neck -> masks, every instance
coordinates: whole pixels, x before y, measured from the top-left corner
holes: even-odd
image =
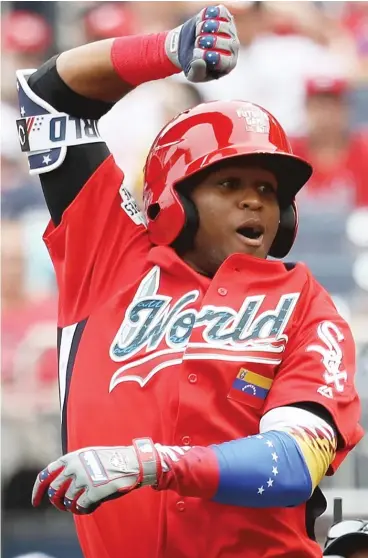
[[[191,258],[190,255],[185,255],[184,257],[183,255],[183,260],[195,271],[201,275],[212,279],[215,273],[216,272],[212,273],[206,271]]]

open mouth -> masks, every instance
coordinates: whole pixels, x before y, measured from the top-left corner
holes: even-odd
[[[241,236],[246,244],[250,246],[259,247],[262,245],[264,232],[264,227],[260,224],[255,225],[240,226],[237,230],[237,234]]]

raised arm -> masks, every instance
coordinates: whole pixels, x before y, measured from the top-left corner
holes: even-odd
[[[137,85],[149,81],[166,77],[181,71],[180,65],[172,63],[166,52],[166,44],[174,31],[155,34],[104,40],[84,45],[65,52],[58,57],[56,65],[58,73],[64,82],[75,92],[88,98],[112,103],[122,98]]]
[[[62,53],[57,59],[57,71],[64,82],[75,92],[90,99],[112,102],[119,100],[134,87],[144,82],[167,77],[183,70],[189,81],[196,82],[208,81],[226,74],[235,66],[238,43],[231,15],[225,7],[221,6],[207,7],[183,25],[173,30],[159,33],[104,40],[84,45]]]

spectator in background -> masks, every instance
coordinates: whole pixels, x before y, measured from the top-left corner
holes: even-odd
[[[120,2],[103,1],[101,2],[87,2],[88,6],[84,13],[85,41],[92,41],[119,36],[130,35],[145,32],[157,32],[174,27],[182,23],[186,20],[187,2],[176,1],[174,2],[158,2],[146,1],[132,2],[128,1]],[[203,4],[199,3],[198,9],[202,8]]]
[[[344,2],[344,10],[342,16],[342,23],[351,35],[353,39],[354,45],[359,62],[359,69],[357,79],[360,81],[368,83],[368,2],[364,1],[362,2],[351,1],[347,2]]]
[[[39,14],[21,10],[9,11],[1,17],[1,44],[3,56],[2,57],[2,80],[1,87],[2,101],[16,105],[17,101],[16,91],[14,86],[15,82],[15,72],[19,67],[30,68],[37,68],[47,58],[52,41],[52,29],[44,17]]]
[[[3,38],[3,48],[8,52],[22,52],[26,55],[30,55],[37,56],[48,49],[52,40],[52,30],[43,16],[34,12],[21,10],[15,10],[9,12],[2,20]]]
[[[368,205],[368,191],[366,183],[368,174],[368,131],[353,131],[349,129],[349,108],[347,100],[347,95],[349,88],[346,80],[338,79],[317,77],[308,80],[306,86],[306,98],[307,132],[304,137],[295,139],[292,143],[295,154],[308,159],[314,168],[314,172],[301,196],[304,202],[310,200],[314,203],[317,199],[321,203],[332,203],[336,210],[343,208],[347,210]]]
[[[1,267],[2,347],[1,359],[2,363],[2,384],[10,388],[14,387],[29,398],[36,394],[40,385],[55,385],[57,378],[57,358],[55,346],[55,327],[57,304],[55,295],[45,292],[43,299],[33,299],[26,288],[26,270],[27,262],[25,250],[25,232],[20,223],[13,221],[3,220],[1,228],[2,236]]]
[[[150,33],[159,32],[163,30],[173,28],[183,23],[193,11],[202,9],[204,4],[199,2],[192,2],[175,0],[174,2],[166,1],[140,1],[134,2],[124,2],[124,5],[129,3],[134,11],[140,26],[140,33]],[[212,3],[208,1],[208,6]]]
[[[19,221],[2,220],[1,279],[1,304],[2,310],[1,323],[2,337],[1,342],[2,430],[2,478],[4,484],[16,474],[27,475],[27,471],[19,471],[20,467],[38,468],[47,455],[53,459],[58,452],[58,437],[50,417],[54,415],[59,423],[56,337],[55,326],[57,311],[56,297],[45,292],[42,300],[33,299],[26,287],[27,269],[26,230]],[[3,499],[4,506],[19,505],[24,502],[25,497],[24,491],[11,491],[11,501],[4,492]]]
[[[123,2],[94,2],[89,6],[84,14],[83,20],[85,35],[85,42],[92,42],[113,37],[133,35],[139,32],[139,24],[134,8],[129,3]]]

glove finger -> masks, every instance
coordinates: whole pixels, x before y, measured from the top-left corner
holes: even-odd
[[[231,55],[221,54],[217,63],[215,65],[215,60],[211,56],[209,68],[213,70],[211,71],[217,73],[218,77],[229,74],[231,70],[235,68],[237,59],[237,54]],[[208,56],[211,51],[207,51],[207,58]],[[217,54],[219,53],[214,53]]]
[[[236,37],[235,26],[230,22],[225,22],[211,19],[206,21],[199,21],[196,25],[196,36],[198,37],[202,35],[218,35],[232,37]]]
[[[40,504],[45,493],[51,483],[61,472],[64,469],[65,465],[58,460],[49,465],[43,470],[39,473],[34,484],[32,492],[32,496],[31,500],[34,507],[36,507]]]
[[[74,498],[72,510],[73,509],[73,513],[79,515],[86,515],[91,513],[97,509],[102,502],[99,498],[95,501],[91,499],[87,491],[83,490]]]
[[[69,478],[65,477],[63,470],[57,478],[53,481],[49,487],[48,492],[48,496],[51,504],[58,509],[62,511],[67,511],[64,505],[64,497],[73,479],[69,477]]]
[[[121,497],[125,495],[131,491],[127,490],[119,490],[101,499],[96,502],[89,504],[88,507],[81,506],[77,499],[77,502],[75,508],[75,513],[79,515],[83,515],[90,514],[96,510],[100,505],[104,503]],[[83,504],[84,503],[82,498],[81,500]]]
[[[195,48],[199,48],[202,50],[211,50],[225,52],[229,52],[230,54],[234,53],[234,48],[233,41],[226,38],[214,35],[202,35],[197,38],[195,44]]]
[[[82,491],[79,496],[74,498],[75,506],[75,513],[80,514],[89,514],[96,510],[102,503],[119,498],[130,492],[135,483],[125,486],[118,487],[118,485],[112,482],[109,486],[105,484],[98,487],[94,487],[93,491]],[[119,479],[119,483],[123,481],[123,475]]]
[[[237,55],[231,55],[221,54],[215,51],[207,50],[203,51],[202,49],[195,49],[194,53],[197,59],[202,53],[202,57],[206,64],[207,70],[205,81],[208,79],[218,78],[222,76],[226,75],[235,67],[236,63]],[[193,65],[194,61],[191,64]]]
[[[194,49],[194,54],[196,50],[197,50],[202,54],[201,59],[197,56],[190,64],[190,68],[186,76],[188,80],[194,83],[206,81],[208,71],[207,64],[203,56],[203,51],[198,50],[200,49]]]
[[[194,58],[190,64],[190,68],[194,68],[201,67],[201,72],[197,71],[197,72],[187,76],[190,81],[207,81],[211,75],[217,74],[221,69],[224,65],[222,62],[222,57],[229,58],[231,56],[222,55],[216,51],[199,49],[194,49]],[[206,67],[206,72],[204,75],[204,70]]]
[[[199,15],[202,20],[215,19],[220,19],[228,21],[232,20],[232,16],[229,11],[224,5],[220,4],[220,5],[209,6],[205,8],[201,11]]]
[[[65,494],[63,504],[66,510],[72,513],[77,513],[77,500],[85,490],[85,487],[81,487],[76,485],[76,479],[74,478],[70,484]]]

